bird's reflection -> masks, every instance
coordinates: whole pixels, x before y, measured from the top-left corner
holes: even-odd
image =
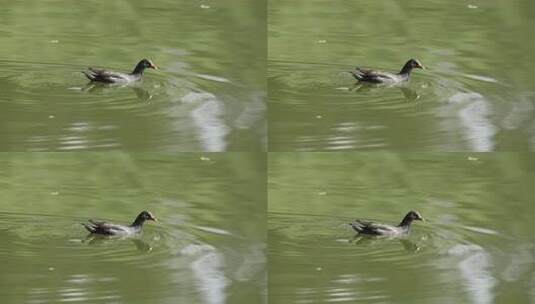
[[[363,246],[371,245],[380,242],[388,240],[396,240],[400,242],[405,251],[414,253],[419,251],[420,247],[414,242],[407,238],[394,237],[378,236],[374,236],[355,234],[353,238],[349,240],[350,243],[354,243],[356,245]]]
[[[368,83],[357,82],[350,90],[352,92],[357,92],[361,93],[365,92],[369,92],[375,89],[382,88],[396,88],[400,89],[404,97],[408,101],[413,101],[419,98],[420,96],[416,91],[409,87],[405,85],[401,85],[397,84],[393,85],[378,84]]]
[[[404,248],[406,252],[418,252],[420,249],[420,247],[414,242],[407,239],[399,239],[400,242]]]
[[[145,102],[149,101],[152,97],[149,91],[138,85],[132,85],[110,84],[93,82],[89,82],[82,90],[82,91],[90,93],[100,93],[104,92],[113,88],[123,88],[127,87],[133,90],[139,100]]]
[[[152,247],[148,243],[144,241],[139,238],[133,237],[126,237],[108,236],[89,233],[86,237],[82,242],[91,246],[103,245],[110,242],[121,241],[125,241],[127,240],[132,242],[135,246],[138,251],[143,252],[152,252]]]

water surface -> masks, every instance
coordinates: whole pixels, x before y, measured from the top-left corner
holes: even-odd
[[[326,1],[322,0],[300,1],[273,1],[269,4],[269,45],[268,68],[269,104],[269,151],[322,151],[387,149],[449,151],[466,151],[535,150],[535,95],[534,86],[535,64],[531,57],[535,49],[531,31],[535,24],[531,14],[535,9],[533,2],[528,0],[500,1],[457,1],[453,3],[441,1]],[[358,86],[348,71],[358,65],[395,72],[411,57],[418,58],[428,69],[424,71],[415,70],[409,83],[403,86],[378,88]]]
[[[263,156],[245,153],[215,154],[182,153],[178,156],[155,154],[106,153],[5,153],[0,156],[0,244],[0,295],[3,303],[194,303],[212,304],[233,303],[265,303],[265,175],[262,170]],[[80,223],[90,218],[129,224],[141,210],[149,210],[158,218],[159,222],[146,222],[142,236],[129,238],[98,238],[90,236]]]
[[[0,14],[0,63],[2,67],[0,78],[0,151],[64,151],[117,149],[151,151],[255,151],[264,149],[265,141],[264,99],[265,95],[265,4],[260,1],[216,1],[115,1],[109,4],[91,0],[80,3],[62,1],[13,2],[5,3]],[[143,83],[132,87],[92,87],[80,71],[90,66],[130,72],[138,61],[145,57],[153,60],[160,70],[147,70]]]
[[[432,154],[354,153],[276,153],[270,155],[269,184],[268,235],[269,281],[269,303],[532,303],[535,299],[535,241],[532,231],[532,215],[535,211],[532,202],[535,192],[531,185],[534,177],[535,155],[514,153],[472,154],[458,153]],[[358,217],[397,225],[410,209],[419,210],[427,221],[414,223],[409,237],[400,239],[370,238],[357,237],[347,223]]]

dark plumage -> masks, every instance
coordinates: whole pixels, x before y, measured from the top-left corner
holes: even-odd
[[[385,72],[377,70],[367,69],[357,67],[355,71],[350,71],[351,74],[358,80],[362,82],[377,83],[397,83],[408,80],[410,76],[411,70],[415,68],[426,69],[418,60],[414,59],[409,59],[398,74]]]
[[[107,70],[100,69],[88,68],[88,70],[83,72],[86,77],[93,82],[112,83],[128,83],[138,81],[142,79],[143,72],[147,68],[158,69],[149,59],[144,59],[139,62],[131,73],[125,73]]]
[[[391,225],[372,222],[371,221],[357,220],[354,222],[349,224],[354,230],[360,234],[374,235],[395,236],[399,236],[410,233],[410,226],[412,221],[416,220],[425,221],[418,211],[410,211],[403,219],[399,225],[395,226]]]
[[[100,222],[92,220],[88,220],[88,223],[81,223],[89,232],[94,234],[111,235],[129,235],[139,233],[143,230],[142,229],[143,223],[147,220],[158,221],[150,212],[146,211],[142,211],[136,218],[132,224],[128,226],[116,224],[105,222]]]

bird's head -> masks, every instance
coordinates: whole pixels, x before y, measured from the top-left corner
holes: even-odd
[[[138,217],[140,217],[144,220],[148,220],[157,221],[157,219],[153,216],[151,212],[147,211],[142,211],[139,215]]]
[[[152,61],[148,59],[143,59],[139,62],[138,66],[140,63],[144,68],[148,68],[157,69],[159,68],[155,65],[154,65]]]
[[[425,221],[425,220],[418,211],[410,211],[406,216],[405,218],[412,220],[416,220]]]
[[[412,68],[416,68],[425,69],[425,67],[416,59],[411,59],[407,62],[407,66],[408,65]]]

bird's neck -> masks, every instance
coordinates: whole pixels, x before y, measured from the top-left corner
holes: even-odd
[[[410,226],[413,220],[408,216],[405,216],[404,218],[398,226],[399,227],[410,228]]]
[[[142,227],[143,223],[144,223],[145,219],[144,219],[139,216],[138,216],[131,225],[133,227]]]
[[[408,61],[403,67],[398,74],[401,75],[408,75],[406,76],[410,75],[411,72],[413,68],[412,67],[410,63]]]
[[[145,68],[142,63],[138,63],[132,73],[133,74],[142,75]]]

